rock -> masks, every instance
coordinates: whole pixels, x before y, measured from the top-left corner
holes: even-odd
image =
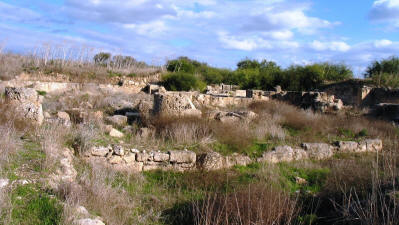
[[[124,137],[124,134],[121,132],[113,128],[112,128],[110,132],[109,133],[110,136],[113,137],[121,138]]]
[[[309,156],[309,158],[319,160],[329,158],[333,156],[333,147],[328,144],[324,143],[303,143],[302,146]]]
[[[61,111],[57,113],[57,117],[62,120],[66,121],[70,121],[70,117],[68,113]]]
[[[112,124],[113,125],[118,127],[122,127],[126,125],[128,121],[128,117],[127,116],[119,115],[116,115],[112,116],[106,117],[106,121]]]
[[[123,161],[121,156],[117,156],[116,155],[112,156],[109,160],[109,163],[114,164],[119,164],[123,162],[121,161]]]
[[[339,141],[336,143],[339,152],[357,152],[359,150],[358,147],[359,146],[357,142],[349,141]]]
[[[0,179],[0,190],[8,186],[9,184],[9,179]]]
[[[252,161],[250,157],[242,155],[235,153],[233,155],[229,157],[233,163],[234,165],[245,166],[251,163],[252,163]]]
[[[145,152],[140,152],[136,154],[136,160],[139,162],[144,162],[150,160],[150,154],[149,154]]]
[[[296,183],[297,184],[302,185],[306,185],[308,182],[307,183],[306,179],[299,177],[295,177]]]
[[[200,115],[200,111],[196,109],[196,108],[192,101],[192,97],[193,93],[187,92],[168,92],[166,93],[155,93],[154,98],[154,105],[153,110],[154,114],[161,114],[181,116],[195,116]]]
[[[208,170],[216,170],[224,168],[225,159],[223,156],[216,152],[208,152],[210,153],[205,153],[198,156],[197,167],[201,169]]]
[[[274,150],[269,152],[265,152],[259,160],[258,158],[258,162],[267,162],[271,163],[288,162],[292,161],[295,159],[295,155],[293,150],[292,147],[288,146],[279,146],[274,149]]]
[[[43,113],[44,117],[44,118],[49,119],[47,118],[51,118],[51,116],[49,112],[45,112]]]
[[[264,153],[262,157],[257,159],[258,162],[266,162],[273,163],[286,162],[290,162],[296,160],[308,159],[308,154],[302,149],[297,148],[295,149],[289,146],[276,146],[273,151],[267,152]]]
[[[110,152],[108,148],[106,147],[102,147],[104,146],[97,147],[93,146],[91,149],[91,155],[96,156],[104,157]]]
[[[125,151],[123,147],[118,145],[114,145],[116,146],[113,146],[113,150],[115,154],[121,156],[125,155]]]
[[[23,88],[5,87],[5,97],[6,101],[15,111],[15,115],[21,118],[21,119],[25,119],[32,122],[33,124],[40,125],[43,123],[44,118],[42,106],[41,99],[35,89],[29,88]]]
[[[278,85],[274,87],[273,90],[274,91],[277,93],[283,92],[282,91],[282,89],[280,85]]]
[[[158,152],[154,152],[153,156],[153,160],[156,162],[165,162],[169,161],[170,157],[170,155],[166,153]]]
[[[76,206],[74,209],[74,210],[77,214],[85,216],[90,215],[86,208],[83,206]]]
[[[185,150],[183,151],[169,151],[170,158],[170,162],[175,163],[195,163],[196,161],[196,155],[194,152]]]
[[[105,125],[104,129],[106,133],[110,133],[113,128],[112,125]]]
[[[136,162],[136,154],[134,153],[130,153],[128,154],[123,157],[123,160],[127,163],[131,163]]]
[[[102,120],[104,116],[103,117],[103,112],[101,111],[95,111],[97,112],[92,112],[90,115],[90,117],[96,120]]]
[[[380,139],[367,139],[365,140],[360,142],[359,145],[359,152],[376,152],[381,151],[383,147],[382,142]]]
[[[98,219],[93,219],[88,218],[84,219],[80,219],[76,221],[76,225],[105,225],[102,221]]]

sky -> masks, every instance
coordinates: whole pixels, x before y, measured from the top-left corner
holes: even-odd
[[[137,59],[154,64],[163,64],[167,60],[182,56],[187,56],[214,66],[234,69],[237,62],[245,58],[272,60],[285,67],[295,64],[304,65],[317,62],[345,63],[353,69],[357,77],[361,77],[364,70],[373,61],[399,54],[399,0],[271,0],[33,0],[0,0],[0,46],[3,50],[21,53],[29,53],[40,46],[47,45],[91,48],[97,52],[102,51],[133,56]]]

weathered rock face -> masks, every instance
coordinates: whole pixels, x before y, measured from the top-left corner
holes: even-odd
[[[21,88],[5,87],[5,93],[6,101],[10,106],[14,108],[16,112],[16,115],[22,119],[25,119],[33,122],[34,124],[41,125],[44,119],[43,111],[41,102],[41,98],[35,90],[31,88]]]

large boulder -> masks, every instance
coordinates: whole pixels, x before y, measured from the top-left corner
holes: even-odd
[[[20,118],[30,121],[34,124],[41,125],[44,119],[43,111],[41,102],[41,98],[35,90],[31,88],[23,88],[5,87],[5,97],[6,101],[15,111],[15,115]]]

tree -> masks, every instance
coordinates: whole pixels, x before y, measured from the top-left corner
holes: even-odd
[[[95,64],[102,65],[106,65],[109,61],[111,57],[111,54],[109,53],[101,52],[97,54],[96,54],[93,59],[94,59]]]

